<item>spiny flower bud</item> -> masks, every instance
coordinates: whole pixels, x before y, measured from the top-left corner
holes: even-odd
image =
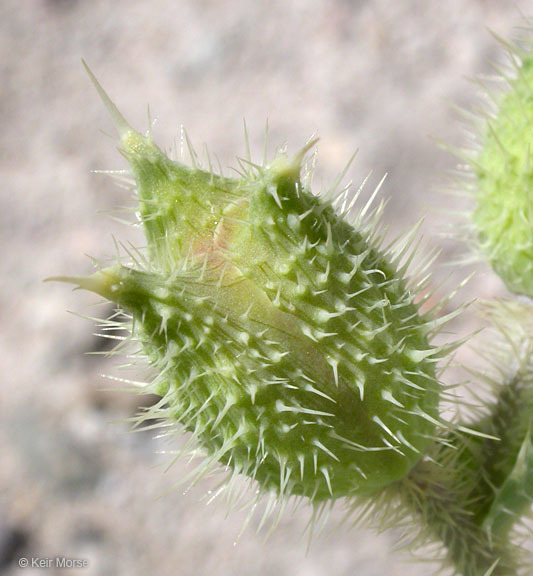
[[[129,126],[93,77],[96,86],[113,116],[120,135],[120,149],[129,162],[136,182],[140,216],[148,245],[143,259],[137,266],[114,264],[86,278],[62,278],[110,299],[133,318],[132,338],[141,345],[157,376],[147,387],[163,398],[150,417],[184,425],[208,456],[198,474],[218,462],[257,481],[261,489],[282,496],[300,495],[314,501],[371,493],[407,475],[431,442],[438,419],[439,388],[434,373],[440,350],[427,341],[437,322],[417,310],[415,289],[406,287],[408,239],[388,250],[380,249],[374,225],[364,227],[366,207],[359,216],[360,229],[356,229],[335,211],[332,201],[324,201],[309,193],[300,178],[303,159],[311,143],[292,159],[281,153],[266,167],[249,164],[240,178],[227,178],[170,160],[152,141]]]
[[[533,90],[533,53],[529,51],[522,55],[514,51],[510,55],[516,70],[516,77],[505,79],[508,89],[500,98],[494,117],[488,120],[484,129],[482,148],[472,163],[477,179],[476,194],[476,205],[472,218],[482,252],[510,290],[533,297],[533,163],[532,156],[533,134],[533,107],[531,101]]]

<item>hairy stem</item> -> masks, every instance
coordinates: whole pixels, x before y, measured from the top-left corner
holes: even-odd
[[[464,576],[481,576],[493,569],[490,576],[511,576],[517,574],[517,566],[511,549],[503,540],[491,538],[487,532],[478,522],[471,508],[476,504],[463,483],[463,486],[451,472],[445,471],[440,463],[424,460],[413,469],[407,479],[400,483],[400,496],[411,512],[420,519],[429,530],[429,539],[438,540],[445,545],[447,562],[455,568],[455,573]]]
[[[398,483],[400,498],[413,514],[420,518],[432,538],[441,541],[445,546],[449,563],[454,566],[456,573],[465,576],[480,576],[487,573],[497,576],[517,575],[519,566],[517,552],[509,537],[514,525],[531,505],[533,497],[533,444],[531,435],[533,411],[533,377],[527,361],[515,373],[508,383],[502,386],[489,414],[470,426],[475,434],[456,431],[450,434],[443,443],[435,445],[426,459],[421,460],[404,480]]]

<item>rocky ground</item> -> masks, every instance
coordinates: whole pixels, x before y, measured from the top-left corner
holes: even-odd
[[[390,199],[386,215],[393,235],[426,214],[423,232],[429,245],[441,247],[434,285],[451,273],[450,287],[475,268],[478,273],[456,302],[506,294],[498,279],[481,265],[445,266],[463,255],[465,247],[444,237],[458,224],[446,211],[460,206],[462,201],[441,194],[447,174],[458,162],[434,140],[460,145],[465,137],[455,105],[473,106],[479,99],[479,87],[467,79],[491,72],[489,61],[499,58],[500,47],[487,29],[508,38],[532,7],[531,1],[471,0],[374,0],[274,0],[270,2],[171,0],[132,0],[3,0],[0,4],[0,261],[3,269],[0,297],[0,574],[30,574],[160,576],[326,576],[433,575],[433,565],[404,563],[407,556],[393,552],[396,533],[377,534],[364,528],[337,528],[344,511],[337,507],[330,516],[332,534],[315,537],[308,551],[304,531],[310,513],[304,508],[285,515],[267,542],[250,527],[238,538],[246,512],[227,510],[222,502],[206,506],[202,499],[216,481],[207,480],[186,494],[171,488],[187,470],[182,461],[167,468],[183,438],[159,439],[149,432],[129,433],[128,418],[154,399],[121,393],[119,384],[102,379],[100,373],[117,374],[113,361],[84,353],[103,351],[105,343],[94,335],[94,324],[77,315],[104,317],[111,311],[93,297],[62,285],[41,283],[44,277],[57,274],[86,274],[92,269],[90,257],[105,258],[114,252],[112,235],[140,243],[139,232],[100,214],[130,202],[130,194],[92,170],[125,167],[116,149],[111,122],[79,62],[84,57],[135,128],[147,128],[146,103],[157,120],[153,133],[162,147],[171,148],[183,123],[200,151],[204,141],[225,167],[243,153],[242,118],[246,118],[252,149],[261,158],[266,118],[269,122],[269,152],[286,141],[293,152],[315,132],[321,137],[315,186],[327,186],[356,149],[360,151],[347,176],[358,185],[371,169],[366,196],[387,171],[388,177],[382,193]],[[87,559],[89,566],[78,571],[17,567],[20,557]],[[472,309],[452,326],[461,336],[480,325]],[[470,363],[472,354],[467,347],[458,357]]]

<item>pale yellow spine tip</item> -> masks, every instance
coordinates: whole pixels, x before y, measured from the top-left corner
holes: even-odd
[[[93,292],[108,299],[112,299],[115,292],[119,289],[120,279],[116,265],[99,271],[87,277],[63,276],[57,276],[46,278],[43,282],[60,282],[74,284],[77,289],[81,289]]]
[[[86,63],[82,58],[82,63],[85,69],[97,91],[102,101],[108,110],[112,118],[112,120],[121,138],[134,131],[100,84]]]

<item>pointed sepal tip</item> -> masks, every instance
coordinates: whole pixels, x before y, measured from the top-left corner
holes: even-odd
[[[102,101],[110,114],[115,127],[121,138],[130,132],[134,131],[107,93],[103,88],[83,58],[81,61],[90,79],[97,91]]]
[[[44,279],[44,282],[58,282],[74,284],[76,289],[83,289],[97,294],[112,301],[114,300],[113,294],[118,290],[120,279],[120,274],[115,265],[101,270],[100,270],[89,276],[80,277],[74,276],[55,276]]]

